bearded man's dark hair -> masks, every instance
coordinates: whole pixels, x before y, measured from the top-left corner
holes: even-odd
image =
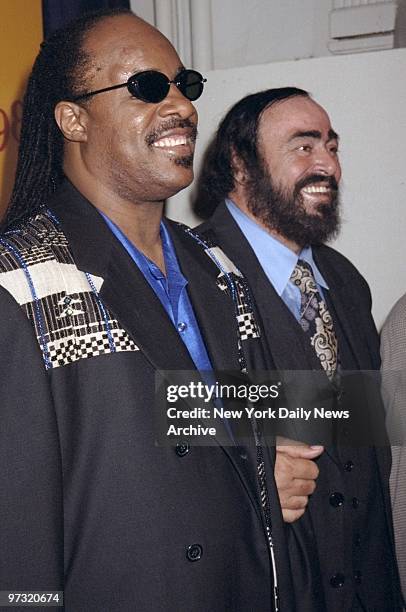
[[[270,89],[246,96],[234,105],[227,113],[221,122],[214,138],[209,147],[198,182],[197,196],[194,203],[195,212],[204,219],[209,218],[216,208],[234,188],[234,179],[235,169],[233,158],[239,159],[243,164],[248,176],[256,176],[257,170],[262,164],[262,159],[258,149],[258,130],[260,119],[264,111],[275,103],[296,96],[309,97],[309,93],[304,90],[294,87],[283,87]]]

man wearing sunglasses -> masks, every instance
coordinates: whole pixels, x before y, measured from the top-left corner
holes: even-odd
[[[155,371],[245,369],[247,357],[257,358],[258,328],[239,273],[218,248],[215,255],[195,235],[177,224],[162,221],[163,201],[191,183],[197,114],[192,102],[202,94],[204,79],[197,71],[185,69],[172,46],[159,32],[127,11],[89,15],[55,34],[43,44],[31,74],[25,99],[16,182],[6,220],[7,231],[0,237],[0,368],[2,379],[0,405],[0,592],[65,591],[65,609],[71,612],[244,612],[277,610],[270,533],[263,503],[269,500],[264,473],[265,460],[257,449],[240,449],[223,423],[224,435],[207,446],[191,445],[188,440],[156,445],[154,405]],[[249,335],[241,333],[237,312],[251,331]]]

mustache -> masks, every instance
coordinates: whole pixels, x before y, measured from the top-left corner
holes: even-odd
[[[306,186],[319,183],[328,184],[332,192],[338,192],[338,184],[334,176],[328,175],[320,175],[314,174],[304,178],[296,183],[295,190],[296,195]]]
[[[188,135],[192,142],[196,140],[198,133],[196,124],[187,118],[183,119],[173,117],[169,119],[164,121],[163,121],[159,127],[148,134],[145,139],[147,145],[151,145],[162,136],[165,132],[178,128],[183,128],[190,129],[190,134]]]

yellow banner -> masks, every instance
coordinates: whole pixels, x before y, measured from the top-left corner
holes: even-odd
[[[0,216],[7,205],[14,178],[21,118],[22,102],[26,81],[42,40],[42,17],[41,0],[0,0]]]

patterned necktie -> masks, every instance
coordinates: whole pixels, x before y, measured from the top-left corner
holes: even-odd
[[[311,266],[306,262],[299,259],[293,272],[290,279],[300,290],[301,294],[301,299],[300,318],[299,322],[303,330],[310,337],[310,342],[316,353],[327,376],[331,379],[333,378],[337,367],[337,340],[334,329],[332,318],[328,309],[318,290],[312,271]]]

